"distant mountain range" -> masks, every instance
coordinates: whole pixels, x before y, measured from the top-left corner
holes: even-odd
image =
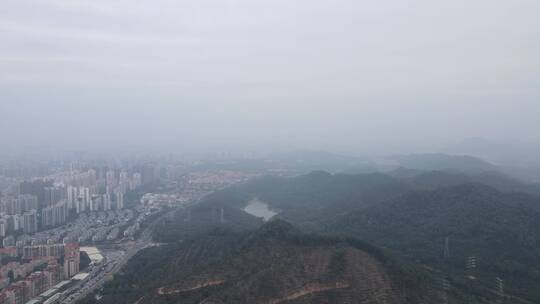
[[[335,173],[360,174],[383,172],[387,173],[402,167],[409,170],[434,171],[445,171],[457,173],[476,174],[487,172],[501,172],[522,180],[540,183],[540,160],[535,161],[540,153],[540,148],[538,153],[530,152],[527,157],[523,157],[507,158],[503,161],[496,157],[485,157],[481,154],[461,152],[448,153],[398,154],[389,156],[369,157],[360,157],[350,156],[321,151],[300,151],[274,154],[258,158],[219,160],[202,162],[185,170],[235,170],[257,172],[265,172],[269,174],[279,174],[289,176],[308,173],[312,171],[319,170]],[[455,151],[469,151],[466,149],[455,149]],[[454,149],[443,149],[443,151],[449,151]]]
[[[436,170],[454,172],[474,174],[485,172],[496,171],[498,170],[497,166],[490,163],[479,158],[465,155],[430,154],[414,154],[410,155],[400,155],[395,157],[401,167],[419,170]]]
[[[521,179],[530,180],[540,182],[540,143],[532,143],[515,140],[500,141],[496,141],[479,138],[470,138],[451,145],[441,150],[442,153],[455,154],[466,154],[484,159],[496,164],[504,172]]]
[[[539,163],[538,155],[540,154],[540,145],[516,140],[497,141],[480,138],[469,138],[450,145],[442,150],[443,153],[454,154],[464,154],[486,159],[492,162],[501,163],[516,163],[520,164],[525,163]]]

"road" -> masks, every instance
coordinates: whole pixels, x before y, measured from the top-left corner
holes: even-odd
[[[129,260],[132,257],[141,250],[152,245],[152,237],[151,233],[153,226],[174,211],[170,211],[156,219],[144,229],[137,240],[121,244],[124,246],[123,250],[104,252],[105,259],[101,264],[94,266],[89,272],[89,276],[63,292],[63,296],[58,303],[67,304],[71,304],[75,303],[103,286],[103,284],[112,278],[114,274],[118,272]]]

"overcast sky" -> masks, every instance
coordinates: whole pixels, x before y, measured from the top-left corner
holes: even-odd
[[[287,149],[323,149],[341,151],[377,151],[392,152],[435,149],[465,138],[517,139],[534,142],[540,141],[540,2],[536,0],[385,0],[373,1],[351,0],[170,0],[0,0],[0,133],[2,144],[12,149],[38,145],[57,145],[62,148],[143,148],[200,151],[208,149],[258,150]]]

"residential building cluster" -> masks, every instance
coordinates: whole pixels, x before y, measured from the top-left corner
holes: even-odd
[[[32,235],[39,231],[64,225],[81,214],[88,212],[116,210],[125,209],[125,196],[128,191],[134,190],[141,186],[143,181],[143,175],[137,172],[129,173],[124,170],[103,170],[99,175],[94,169],[83,171],[73,171],[63,172],[37,179],[22,181],[14,189],[0,198],[0,238],[6,238],[23,234]]]
[[[138,215],[134,220],[132,224],[125,229],[122,236],[129,238],[134,238],[140,231],[141,227],[146,220],[154,214],[158,213],[162,210],[161,206],[145,205],[141,205],[134,207]]]
[[[164,205],[174,207],[172,206],[177,206],[181,205],[182,201],[179,200],[179,196],[175,194],[171,194],[151,193],[145,193],[141,198],[141,203],[145,205]]]
[[[218,171],[199,171],[186,174],[180,177],[174,187],[177,189],[176,200],[178,204],[184,204],[188,202],[196,200],[205,195],[217,190],[222,189],[231,185],[244,182],[260,174],[247,172],[227,170],[220,170]]]
[[[63,280],[68,279],[74,276],[79,272],[80,264],[80,248],[78,243],[71,242],[63,244],[49,244],[32,246],[14,247],[16,251],[10,251],[18,256],[21,261],[12,261],[0,267],[0,300],[0,304],[15,304],[24,303],[52,288]],[[63,264],[58,263],[63,259]]]
[[[55,176],[55,183],[65,188],[66,198],[68,209],[73,209],[77,215],[88,211],[105,211],[124,208],[124,197],[127,192],[134,190],[142,185],[142,175],[136,172],[131,174],[123,170],[118,171],[112,170],[107,170],[99,179],[95,170],[89,170],[84,172],[70,172],[59,176]]]
[[[25,194],[15,196],[13,197],[4,197],[0,199],[0,237],[5,237],[11,234],[21,234],[19,233],[31,234],[37,232],[38,228],[38,200],[36,196]]]
[[[102,211],[82,214],[72,223],[70,228],[65,235],[65,239],[77,241],[82,244],[90,244],[107,240],[110,241],[116,240],[117,238],[113,238],[115,229],[122,230],[136,217],[132,210],[126,209],[128,210],[110,210],[106,212]]]
[[[200,188],[207,188],[213,190],[225,187],[234,184],[246,181],[251,178],[259,174],[239,171],[225,170],[220,171],[203,171],[191,173],[185,176],[184,179],[187,184],[192,185],[198,186]]]

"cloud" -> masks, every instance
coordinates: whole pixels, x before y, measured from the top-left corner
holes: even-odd
[[[75,29],[64,27],[54,27],[32,24],[23,24],[2,20],[0,22],[0,31],[4,32],[4,35],[8,35],[25,36],[29,39],[42,39],[65,40],[72,40],[78,42],[105,44],[116,44],[136,47],[141,45],[162,46],[184,46],[200,44],[203,40],[193,37],[176,37],[153,35],[135,35],[123,33],[115,33],[103,31],[83,29]]]
[[[194,134],[201,134],[196,143],[210,146],[211,140],[302,145],[354,146],[363,143],[390,145],[410,141],[412,145],[424,145],[459,139],[462,135],[495,137],[499,134],[538,137],[532,130],[539,129],[540,69],[540,21],[536,16],[540,6],[538,1],[481,0],[477,1],[382,0],[376,2],[352,0],[235,0],[157,0],[151,1],[129,0],[3,0],[0,12],[0,97],[3,113],[14,113],[0,122],[11,126],[27,120],[26,111],[38,113],[15,135],[6,128],[0,128],[0,136],[17,140],[45,140],[48,134],[56,134],[58,143],[62,138],[89,137],[88,142],[98,143],[105,137],[111,142],[120,137],[133,142],[151,139],[166,145],[170,134],[194,144]],[[271,138],[273,133],[291,136]]]

